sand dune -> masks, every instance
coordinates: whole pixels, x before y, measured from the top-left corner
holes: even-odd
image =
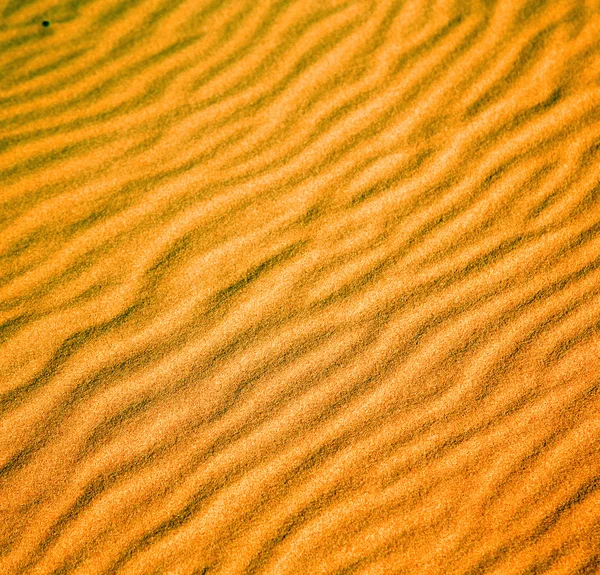
[[[600,1],[584,0],[2,0],[0,15],[0,573],[10,575],[252,575],[330,574],[583,575],[600,572]]]

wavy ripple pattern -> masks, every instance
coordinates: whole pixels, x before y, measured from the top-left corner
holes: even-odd
[[[0,573],[10,575],[388,575],[588,575],[600,572],[600,0],[1,0],[0,22]]]

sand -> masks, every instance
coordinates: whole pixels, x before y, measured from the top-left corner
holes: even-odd
[[[600,571],[600,2],[595,0],[2,0],[0,11],[0,571],[1,575],[389,575],[589,575]]]

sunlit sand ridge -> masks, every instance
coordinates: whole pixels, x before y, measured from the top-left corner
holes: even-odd
[[[2,0],[0,15],[0,575],[273,575],[318,574],[586,575],[600,572],[600,6],[599,0]]]

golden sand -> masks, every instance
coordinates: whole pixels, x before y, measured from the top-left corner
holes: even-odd
[[[600,4],[599,0],[1,0],[0,22],[0,575],[504,575],[588,575],[600,572]]]

